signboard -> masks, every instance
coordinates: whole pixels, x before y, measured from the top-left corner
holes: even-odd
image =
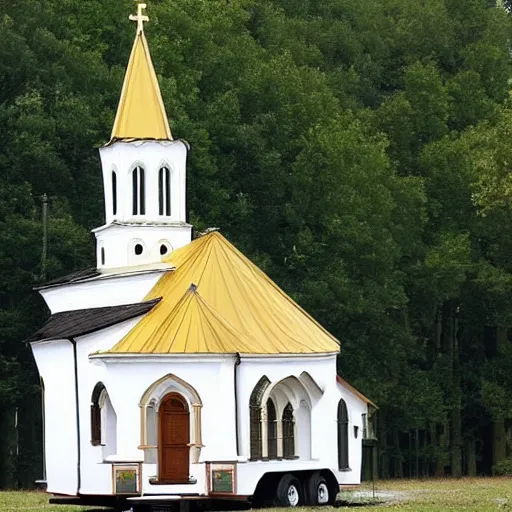
[[[139,465],[113,465],[113,476],[114,494],[139,494]]]
[[[209,468],[210,478],[210,492],[213,494],[236,494],[236,464],[230,463],[211,463]]]
[[[213,470],[212,473],[212,491],[216,493],[234,493],[233,482],[233,470]]]

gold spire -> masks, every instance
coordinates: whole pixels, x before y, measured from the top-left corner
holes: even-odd
[[[130,20],[137,21],[137,32],[127,68],[120,99],[111,137],[111,142],[118,139],[132,140],[143,139],[172,140],[171,133],[160,90],[144,32],[144,23],[150,19],[141,12],[146,8],[146,4],[138,4],[137,15],[130,15]]]

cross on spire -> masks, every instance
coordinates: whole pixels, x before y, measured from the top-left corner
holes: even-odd
[[[137,21],[137,34],[139,34],[143,32],[144,28],[144,22],[145,22],[149,21],[149,17],[145,15],[144,16],[142,10],[146,9],[147,5],[143,3],[139,3],[138,5],[137,3],[137,15],[131,15],[130,14],[129,19],[133,21]]]

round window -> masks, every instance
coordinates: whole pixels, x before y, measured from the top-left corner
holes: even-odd
[[[136,244],[134,248],[134,251],[136,255],[141,255],[143,252],[143,246],[140,244]]]
[[[160,247],[160,253],[162,256],[168,253],[168,247],[164,244],[163,243]]]

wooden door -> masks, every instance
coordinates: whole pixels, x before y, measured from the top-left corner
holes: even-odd
[[[172,393],[164,397],[159,409],[159,481],[173,483],[181,483],[188,482],[189,478],[189,441],[190,437],[189,430],[189,411],[188,406],[184,398],[180,395],[176,393]]]

